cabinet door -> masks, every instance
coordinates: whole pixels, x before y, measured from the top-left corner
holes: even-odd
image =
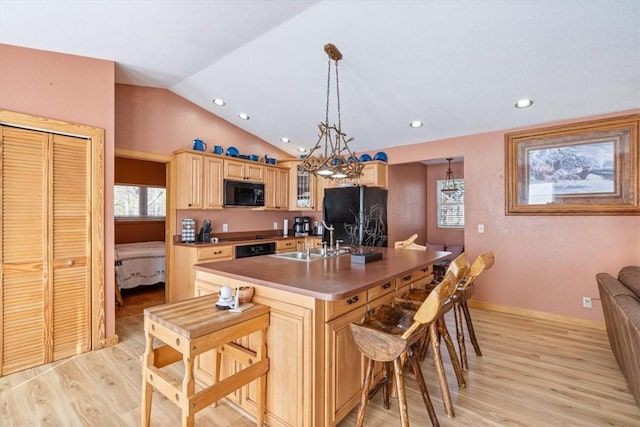
[[[266,423],[271,426],[287,426],[296,427],[312,425],[309,407],[312,403],[312,385],[308,379],[312,378],[313,364],[312,342],[308,332],[312,330],[312,321],[313,317],[311,309],[298,306],[267,298],[261,298],[256,294],[255,301],[270,306],[270,325],[267,331],[267,353],[269,360],[269,370],[267,374],[266,411]],[[242,399],[242,406],[255,415],[257,393],[256,382],[252,382],[243,388]],[[256,350],[257,333],[248,336],[249,348]]]
[[[289,171],[282,169],[277,169],[276,176],[276,205],[277,209],[282,210],[289,210]]]
[[[275,168],[267,167],[264,174],[265,188],[265,209],[269,209],[271,210],[276,209],[277,203],[277,172]]]
[[[255,162],[246,162],[245,165],[245,172],[244,172],[246,180],[260,182],[264,182],[264,166],[261,165]]]
[[[176,205],[177,209],[201,209],[203,206],[202,196],[203,164],[203,155],[191,153],[186,152],[176,155],[177,163],[176,171],[177,175],[177,188]]]
[[[218,158],[210,157],[204,157],[203,185],[203,209],[221,209],[223,204],[222,190],[223,180],[223,160]]]
[[[333,188],[337,187],[337,181],[331,179],[319,177],[315,177],[314,181],[315,185],[315,210],[322,211],[323,207],[324,191],[327,188]]]
[[[336,421],[344,418],[351,410],[357,406],[360,400],[361,388],[364,375],[364,358],[356,346],[351,333],[350,324],[361,321],[367,307],[363,306],[325,324],[326,350],[325,360],[326,390],[326,413],[325,418],[328,424],[334,425]]]
[[[245,164],[244,162],[226,159],[224,159],[224,178],[234,180],[238,180],[240,181],[245,180]]]

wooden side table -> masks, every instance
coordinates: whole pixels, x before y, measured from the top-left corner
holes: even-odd
[[[232,313],[227,310],[218,310],[215,306],[217,295],[209,295],[150,308],[144,310],[144,324],[146,343],[142,371],[143,375],[142,392],[141,426],[149,426],[152,397],[152,390],[156,389],[182,410],[182,426],[194,426],[194,413],[214,403],[240,387],[254,380],[258,381],[257,414],[257,425],[262,426],[264,421],[266,386],[266,374],[269,368],[269,362],[266,351],[266,332],[269,325],[269,306],[257,304],[241,313]],[[216,348],[225,345],[224,357],[231,357],[247,367],[238,372],[199,391],[195,392],[194,367],[194,358],[198,355]],[[231,342],[255,332],[261,332],[257,350],[252,351]],[[180,361],[184,362],[184,377],[180,384],[160,369]],[[153,348],[154,339],[162,341],[163,345]],[[224,354],[218,350],[217,360]],[[214,377],[219,378],[219,371]]]

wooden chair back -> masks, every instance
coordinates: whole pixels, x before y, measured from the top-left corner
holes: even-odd
[[[407,340],[414,331],[422,325],[431,323],[441,315],[446,302],[453,296],[459,284],[467,273],[467,256],[463,253],[452,262],[443,279],[431,292],[420,306],[413,318],[415,322],[405,332],[402,337]]]
[[[407,239],[403,241],[399,241],[395,242],[394,247],[397,249],[403,248],[401,249],[418,250],[425,251],[427,250],[426,246],[420,245],[414,243],[418,236],[417,234],[414,234]]]
[[[489,251],[482,254],[475,259],[473,263],[468,270],[468,274],[464,281],[461,285],[460,288],[464,290],[468,288],[476,279],[483,271],[490,269],[493,265],[495,261],[495,257],[493,253]]]

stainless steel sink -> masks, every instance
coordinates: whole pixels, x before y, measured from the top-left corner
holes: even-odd
[[[292,252],[283,253],[279,254],[273,254],[269,256],[283,259],[287,259],[291,260],[308,262],[315,261],[323,259],[332,258],[348,252],[348,248],[340,249],[340,254],[336,253],[329,255],[322,255],[321,249],[316,249],[310,250],[308,258],[306,251]]]

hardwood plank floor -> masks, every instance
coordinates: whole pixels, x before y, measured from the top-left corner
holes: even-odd
[[[441,426],[640,426],[640,412],[614,359],[604,330],[566,323],[531,318],[471,308],[484,357],[476,357],[468,343],[470,371],[465,389],[458,389],[447,355],[444,355],[456,416],[448,420],[444,412],[431,357],[421,363]],[[140,359],[144,347],[142,315],[133,315],[117,320],[117,333],[121,341],[117,346],[76,356],[56,363],[23,371],[0,378],[0,426],[139,426],[141,380]],[[253,422],[224,403],[215,408],[207,408],[196,415],[196,426],[255,426]],[[393,400],[390,411],[383,410],[380,392],[369,405],[365,420],[366,427],[399,426],[398,402]],[[151,424],[155,426],[174,426],[180,423],[178,408],[154,392]],[[406,380],[411,426],[430,425],[419,391],[411,374],[406,374]],[[357,408],[338,426],[345,427],[354,425]],[[448,319],[449,331],[454,331],[452,319]]]

